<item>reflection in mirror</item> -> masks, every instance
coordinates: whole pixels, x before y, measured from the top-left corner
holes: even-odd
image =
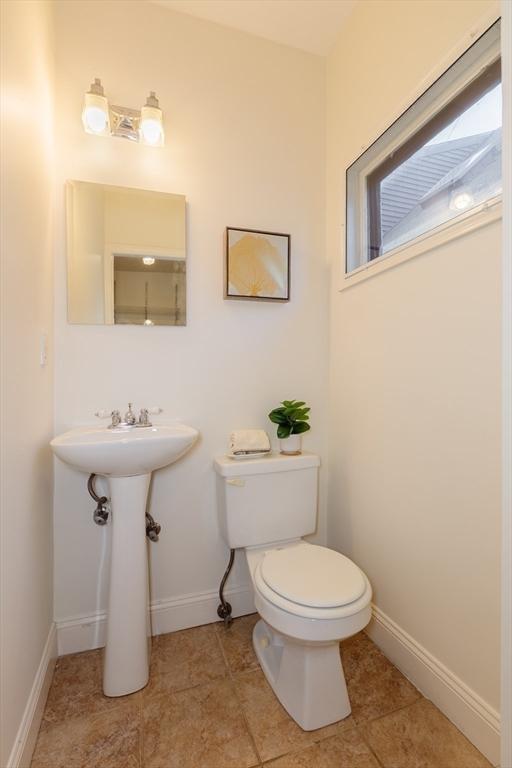
[[[114,254],[114,324],[168,325],[185,325],[185,263],[183,259],[161,258],[146,256],[129,256]]]
[[[186,277],[185,196],[75,181],[69,181],[66,186],[67,199],[68,255],[68,319],[70,323],[95,324],[186,325]]]

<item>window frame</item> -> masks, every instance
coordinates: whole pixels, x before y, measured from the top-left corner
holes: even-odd
[[[368,235],[369,227],[368,194],[366,180],[389,158],[407,144],[417,134],[431,124],[470,88],[471,84],[500,64],[501,59],[500,42],[500,16],[485,19],[477,33],[473,31],[458,47],[456,54],[448,58],[436,69],[431,78],[427,78],[409,101],[384,128],[345,169],[345,222],[342,228],[342,261],[340,290],[405,261],[501,217],[501,194],[494,196],[383,254],[363,262],[349,271],[349,248],[348,237],[349,205],[355,201],[357,213],[357,237],[361,239],[356,246],[366,259],[369,251]],[[349,172],[357,162],[383,138],[388,131],[394,131],[387,142],[383,142],[381,150],[368,159],[361,172],[364,183],[357,183],[357,196],[351,197],[349,191]],[[469,63],[463,76],[457,72],[457,65],[461,66],[460,62],[494,27],[498,38],[489,42],[486,48]],[[429,104],[424,98],[435,85],[439,90]],[[408,114],[409,119],[401,130],[399,125]],[[443,78],[448,82],[443,86],[441,82]]]

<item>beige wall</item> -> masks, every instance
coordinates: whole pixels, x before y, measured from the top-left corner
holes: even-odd
[[[344,205],[344,169],[385,127],[384,121],[397,116],[421,85],[465,38],[479,18],[494,6],[487,2],[388,1],[360,3],[348,21],[328,62],[327,87],[328,251],[332,266],[330,380],[329,543],[352,557],[366,571],[374,587],[377,606],[488,703],[499,709],[500,343],[500,229],[498,221],[340,293],[339,289],[340,230]]]
[[[53,254],[52,249],[53,141],[52,111],[53,65],[52,5],[42,0],[35,2],[16,2],[10,0],[1,3],[2,172],[1,176],[2,262],[1,322],[1,411],[2,433],[1,474],[1,700],[0,704],[2,737],[0,765],[7,765],[43,652],[52,621],[52,460],[48,443],[53,433],[53,332]],[[39,366],[39,347],[41,333],[48,333],[50,357],[46,369]]]
[[[272,428],[266,414],[283,398],[304,398],[311,404],[313,427],[304,445],[326,457],[328,274],[324,261],[325,135],[324,109],[325,61],[317,57],[143,2],[94,2],[57,2],[58,141],[58,234],[56,310],[56,431],[92,421],[97,408],[161,405],[167,418],[180,417],[201,430],[201,442],[181,462],[154,475],[150,510],[163,527],[158,545],[151,545],[152,599],[161,600],[218,589],[229,551],[220,538],[216,515],[213,456],[226,450],[229,431],[242,427]],[[182,328],[101,327],[68,325],[66,318],[64,183],[67,178],[186,194],[187,200],[187,326]],[[108,564],[108,531],[94,525],[85,476],[61,464],[56,466],[55,537],[55,595],[57,620],[90,614],[105,607],[105,576]],[[288,304],[223,300],[224,234],[225,225],[292,233],[292,301]],[[141,105],[150,89],[155,90],[165,115],[166,145],[160,149],[84,134],[80,119],[83,94],[94,77],[100,76],[112,102],[134,107]],[[247,584],[248,574],[240,557],[229,584]],[[322,488],[320,537],[324,536],[325,495]]]

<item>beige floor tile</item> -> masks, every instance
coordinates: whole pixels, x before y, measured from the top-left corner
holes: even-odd
[[[153,640],[151,658],[151,672],[150,683],[145,692],[146,696],[164,690],[175,691],[211,681],[227,675],[227,670],[218,641],[214,624],[157,636]],[[155,679],[162,675],[167,676],[165,681]]]
[[[386,658],[373,642],[363,632],[341,643],[342,661],[354,718],[359,723],[379,717],[415,702],[422,696],[417,690]]]
[[[49,693],[41,726],[43,730],[53,725],[63,723],[73,718],[88,716],[133,704],[139,694],[134,694],[130,696],[110,698],[103,695],[102,686],[101,650],[87,652],[60,657],[57,662],[51,687]]]
[[[235,674],[258,668],[259,664],[253,649],[252,638],[253,629],[260,617],[257,613],[235,619],[227,629],[222,622],[216,625],[217,633],[223,647],[230,671]]]
[[[141,764],[141,734],[140,707],[133,704],[114,711],[92,716],[72,719],[68,722],[50,727],[40,732],[30,768],[138,768]]]
[[[354,728],[343,733],[316,743],[302,750],[286,755],[266,764],[275,768],[379,768],[379,765],[359,733]]]
[[[490,764],[448,719],[429,701],[423,699],[408,707],[369,723],[363,729],[363,734],[385,768],[490,768]]]
[[[354,725],[352,718],[347,718],[340,722],[314,731],[304,732],[292,719],[279,702],[260,669],[239,675],[235,679],[237,694],[240,700],[249,726],[261,758],[265,761],[309,745],[320,739],[333,735]]]
[[[311,732],[303,732],[281,706],[260,669],[252,648],[252,629],[258,618],[257,614],[236,619],[228,631],[221,625],[209,625],[154,638],[150,682],[145,690],[127,697],[109,698],[102,694],[101,651],[95,651],[63,657],[58,660],[31,768],[215,768],[250,768],[268,760],[277,768],[377,768],[378,761],[385,768],[490,768],[490,764],[432,704],[424,699],[363,633],[342,642],[341,653],[354,715],[337,724]],[[224,656],[234,677],[230,679]]]
[[[258,764],[258,759],[236,698],[232,682],[226,679],[167,695],[154,696],[145,700],[143,707],[144,735],[144,768],[247,768]]]

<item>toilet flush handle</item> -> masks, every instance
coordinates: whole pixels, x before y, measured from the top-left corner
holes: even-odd
[[[230,478],[226,480],[226,484],[239,487],[244,487],[245,485],[245,480],[241,478]]]

